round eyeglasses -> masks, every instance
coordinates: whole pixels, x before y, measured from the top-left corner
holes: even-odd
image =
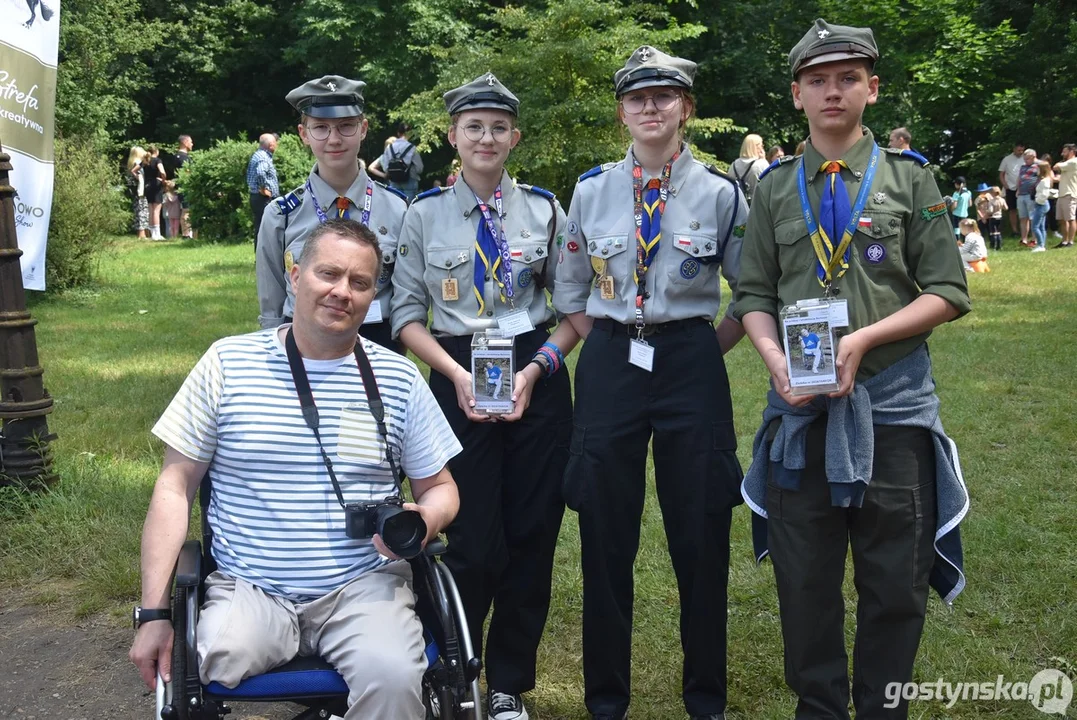
[[[680,98],[680,94],[675,92],[663,91],[650,96],[639,94],[631,94],[623,96],[620,101],[625,113],[633,115],[638,114],[643,112],[649,99],[657,111],[665,111],[671,109]]]
[[[322,122],[312,123],[307,125],[307,132],[314,139],[320,141],[327,140],[330,136],[333,128],[335,128],[341,137],[351,137],[356,134],[361,124],[359,120],[349,119],[335,124],[331,124]]]
[[[495,143],[505,142],[511,134],[511,128],[506,125],[495,125],[489,128],[478,122],[470,122],[462,127],[462,132],[467,139],[472,142],[481,142],[488,132]]]

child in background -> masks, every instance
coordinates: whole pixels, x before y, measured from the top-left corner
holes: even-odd
[[[961,221],[959,225],[961,236],[958,240],[961,257],[965,264],[965,270],[969,272],[986,273],[990,272],[987,262],[987,249],[976,220],[969,218]]]
[[[959,224],[961,220],[968,218],[970,206],[972,203],[972,197],[971,193],[966,186],[966,181],[964,177],[958,176],[954,182],[954,190],[950,202],[951,214],[955,236],[959,236]]]
[[[176,185],[174,181],[167,180],[163,183],[165,191],[164,195],[163,212],[166,223],[166,237],[171,238],[179,237],[180,233],[180,221],[182,213],[182,209],[179,196],[176,191]]]
[[[1038,161],[1036,164],[1038,169],[1039,179],[1035,187],[1034,203],[1031,221],[1031,228],[1036,242],[1031,252],[1046,252],[1046,219],[1049,207],[1049,198],[1053,176],[1053,172],[1050,165],[1043,161]]]
[[[1002,223],[1003,213],[1009,210],[1008,204],[999,186],[993,186],[991,189],[991,197],[990,214],[987,221],[987,227],[992,250],[1002,250]]]
[[[992,198],[991,191],[991,187],[981,182],[976,191],[977,195],[974,203],[976,208],[977,216],[977,221],[980,226],[986,227],[988,219],[991,213],[991,202]]]

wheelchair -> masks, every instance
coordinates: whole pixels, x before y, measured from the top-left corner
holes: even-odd
[[[290,702],[306,707],[293,720],[326,720],[332,715],[343,716],[347,709],[348,686],[332,666],[318,657],[298,657],[266,673],[245,679],[232,690],[214,682],[202,686],[198,671],[196,632],[199,610],[204,601],[204,580],[217,566],[211,555],[212,530],[205,520],[212,488],[208,473],[201,482],[199,496],[202,540],[185,541],[176,566],[174,588],[171,602],[174,632],[172,659],[172,682],[166,683],[157,675],[156,717],[160,720],[220,720],[231,711],[228,702]],[[428,544],[424,553],[409,561],[413,571],[416,608],[424,629],[425,651],[428,667],[423,677],[421,691],[427,720],[483,720],[478,679],[482,662],[474,656],[461,599],[450,570],[437,558],[447,549],[440,539]]]

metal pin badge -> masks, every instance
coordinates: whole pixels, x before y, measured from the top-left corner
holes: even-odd
[[[696,220],[692,220],[690,223],[690,229],[693,230],[698,230],[700,227],[700,223]]]

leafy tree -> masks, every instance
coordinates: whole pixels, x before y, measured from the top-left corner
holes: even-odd
[[[613,72],[622,67],[629,52],[644,43],[667,49],[683,39],[699,36],[705,29],[698,25],[677,23],[661,6],[638,4],[625,5],[597,0],[551,0],[543,7],[507,7],[494,10],[489,18],[490,28],[450,47],[430,49],[440,69],[434,86],[410,97],[392,116],[410,119],[418,131],[420,151],[442,145],[449,122],[441,96],[445,92],[490,70],[521,99],[519,123],[524,137],[510,157],[510,171],[567,197],[579,174],[599,163],[615,159],[624,153],[628,136],[617,116],[612,84]],[[695,125],[701,138],[733,128],[730,121],[712,117]]]

